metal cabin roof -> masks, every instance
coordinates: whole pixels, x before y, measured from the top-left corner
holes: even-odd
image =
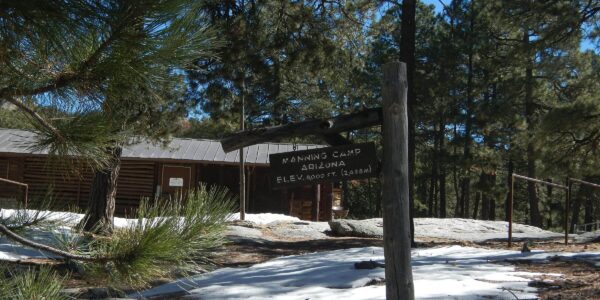
[[[191,161],[203,163],[226,164],[233,164],[239,162],[239,150],[234,151],[227,153],[224,152],[219,141],[202,139],[173,138],[167,146],[146,142],[141,142],[123,147],[122,158],[164,160]],[[32,151],[31,147],[35,141],[37,135],[30,131],[14,129],[6,129],[0,128],[0,153],[28,154],[37,155],[46,155],[48,150],[38,151]],[[272,154],[293,151],[293,144],[287,143],[263,143],[244,148],[245,158],[245,162],[250,165],[269,165],[269,155]],[[297,150],[304,150],[324,147],[321,145],[307,144],[297,144]]]

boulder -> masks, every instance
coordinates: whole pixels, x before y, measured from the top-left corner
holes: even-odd
[[[339,236],[367,237],[372,238],[379,238],[383,237],[383,226],[382,219],[378,218],[374,219],[358,220],[341,219],[337,219],[329,222],[330,227],[333,234]]]

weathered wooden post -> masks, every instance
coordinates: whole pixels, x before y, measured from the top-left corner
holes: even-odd
[[[321,199],[321,186],[320,184],[316,184],[314,189],[315,195],[312,202],[311,213],[312,221],[319,221],[320,207],[319,207]]]
[[[569,177],[567,177],[566,182],[567,189],[566,192],[565,210],[564,219],[564,229],[565,233],[564,241],[565,245],[568,245],[569,231],[569,223],[570,203],[572,185],[571,181]]]
[[[409,211],[408,150],[407,94],[406,64],[398,62],[393,62],[383,65],[383,81],[382,85],[383,107],[382,111],[383,117],[383,168],[382,179],[383,183],[382,198],[383,216],[386,293],[386,299],[405,299],[410,300],[414,299],[414,288],[411,263],[411,245]]]
[[[513,215],[514,193],[514,175],[515,174],[511,173],[507,176],[509,176],[509,182],[508,187],[509,191],[508,216],[508,239],[507,244],[508,242],[508,248],[512,247],[512,231]]]
[[[246,204],[245,206],[246,198],[246,192],[245,185],[246,187],[245,172],[244,149],[243,147],[239,149],[239,178],[240,210],[240,220],[245,220]],[[240,127],[242,133],[245,129],[245,82],[243,78],[242,79],[241,106]]]

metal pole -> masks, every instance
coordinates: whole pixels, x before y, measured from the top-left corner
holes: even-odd
[[[239,158],[240,164],[239,169],[240,185],[239,189],[240,195],[240,220],[245,220],[245,210],[246,212],[245,203],[246,194],[245,185],[245,173],[244,150],[243,146],[239,151]],[[242,78],[241,104],[240,127],[241,131],[245,131],[245,73]]]
[[[28,200],[28,184],[23,183],[16,181],[11,180],[3,178],[0,177],[0,182],[5,182],[7,183],[16,185],[21,186],[25,188],[25,195],[24,202],[25,208],[27,208]]]
[[[596,188],[600,188],[600,184],[597,184],[581,180],[580,179],[570,178],[571,183],[572,182],[575,182],[590,186]]]
[[[565,212],[564,221],[565,241],[565,245],[568,245],[569,227],[569,210],[570,204],[571,186],[572,188],[571,180],[568,176],[566,182],[567,189],[566,193]]]
[[[566,186],[550,182],[537,179],[513,173],[513,177],[523,179],[525,180],[543,184],[555,187],[566,190],[567,189],[569,189]]]
[[[513,208],[514,188],[514,174],[512,173],[510,174],[509,175],[509,199],[508,220],[509,224],[508,241],[508,247],[510,248],[512,245],[512,233],[513,213]]]
[[[28,187],[26,184],[25,188],[25,192],[24,203],[25,208],[27,208],[28,204]]]
[[[315,193],[312,205],[312,221],[319,221],[320,208],[321,194],[321,185],[316,183],[315,188]]]

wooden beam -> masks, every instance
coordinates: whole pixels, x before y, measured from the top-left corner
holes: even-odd
[[[382,118],[382,112],[381,108],[371,108],[356,113],[345,115],[341,115],[328,119],[322,119],[312,120],[271,127],[254,129],[243,131],[227,136],[220,140],[222,147],[225,152],[230,152],[241,148],[268,141],[276,141],[285,138],[310,135],[327,136],[331,140],[342,141],[337,137],[333,137],[338,133],[381,124]]]
[[[383,84],[382,88],[383,104],[383,160],[382,187],[384,246],[386,289],[386,299],[396,300],[401,299],[414,300],[414,288],[411,263],[410,210],[409,202],[408,139],[407,92],[408,88],[406,70],[406,64],[398,62],[393,62],[383,65]]]
[[[346,138],[339,134],[329,134],[323,136],[323,140],[328,144],[332,146],[339,146],[352,144],[352,142],[347,139]]]

